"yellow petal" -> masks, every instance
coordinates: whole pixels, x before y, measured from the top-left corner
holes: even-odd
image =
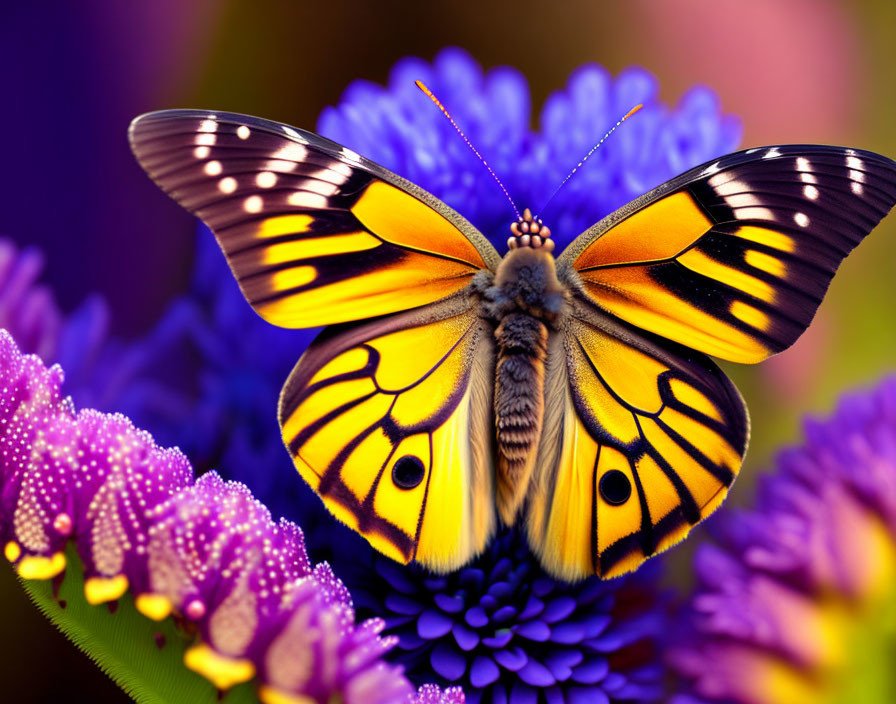
[[[207,678],[220,690],[225,690],[237,684],[250,680],[255,674],[255,668],[252,662],[243,658],[231,658],[218,653],[205,643],[190,648],[185,652],[184,661],[187,667]]]

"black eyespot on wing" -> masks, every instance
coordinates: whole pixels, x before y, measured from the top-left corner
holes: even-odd
[[[425,468],[423,463],[418,457],[408,455],[398,459],[392,469],[392,478],[395,485],[402,489],[409,490],[418,486],[423,480],[425,473]]]
[[[631,483],[628,478],[622,471],[613,469],[606,472],[599,481],[599,492],[602,498],[608,503],[615,506],[621,505],[627,502],[631,495],[632,491]]]

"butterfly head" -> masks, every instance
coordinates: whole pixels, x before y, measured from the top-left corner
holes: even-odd
[[[523,213],[510,227],[512,233],[507,242],[509,248],[514,249],[526,247],[537,249],[543,248],[548,252],[552,252],[554,248],[554,241],[550,239],[551,231],[542,221],[540,217],[534,216],[527,207]]]

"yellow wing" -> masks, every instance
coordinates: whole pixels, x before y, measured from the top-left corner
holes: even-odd
[[[329,328],[311,346],[292,373],[282,393],[279,412],[283,438],[301,475],[317,492],[334,515],[360,533],[379,551],[403,563],[415,560],[440,573],[458,568],[483,549],[494,529],[493,408],[494,359],[492,335],[478,315],[472,294],[435,305],[363,324]]]
[[[596,574],[606,579],[633,570],[648,557],[682,539],[692,527],[721,504],[741,465],[748,438],[747,411],[735,387],[708,358],[603,315],[581,297],[574,297],[571,317],[549,352],[545,386],[547,391],[544,430],[528,498],[527,529],[530,544],[547,570],[559,578],[573,580]]]
[[[791,345],[808,326],[841,260],[865,237],[896,202],[896,163],[874,153],[836,147],[794,145],[746,150],[698,167],[658,188],[600,222],[573,243],[557,262],[578,272],[583,290],[598,307],[636,326],[705,353],[731,361],[753,364]]]
[[[137,118],[130,127],[130,141],[138,161],[163,190],[209,225],[214,232],[248,301],[265,320],[283,327],[309,327],[370,318],[432,303],[463,290],[480,269],[494,268],[500,259],[492,246],[471,225],[428,193],[347,149],[311,133],[276,123],[237,114],[177,110],[152,113]]]

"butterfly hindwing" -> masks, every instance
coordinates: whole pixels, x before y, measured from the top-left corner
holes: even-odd
[[[896,163],[877,154],[838,147],[793,145],[746,150],[695,168],[642,197],[603,220],[570,245],[557,262],[562,266],[571,266],[578,272],[585,293],[598,307],[639,327],[718,358],[745,363],[757,362],[790,346],[808,326],[839,264],[896,203]]]
[[[284,327],[309,327],[370,318],[432,303],[463,290],[478,270],[494,268],[500,259],[492,246],[468,223],[431,195],[349,150],[313,134],[270,121],[235,114],[174,110],[143,115],[134,121],[129,134],[136,158],[162,189],[212,228],[247,299],[265,320]]]
[[[472,295],[365,323],[331,327],[313,343],[294,369],[282,393],[279,414],[284,440],[301,474],[338,518],[366,537],[376,549],[401,562],[415,560],[441,573],[459,567],[483,549],[495,526],[493,451],[493,400],[494,361],[492,336],[477,312]]]
[[[527,529],[530,543],[550,573],[571,580],[597,574],[605,579],[635,569],[644,559],[684,538],[689,529],[719,506],[740,469],[749,431],[745,405],[734,386],[712,361],[703,355],[635,329],[597,311],[588,301],[574,296],[571,315],[554,343],[544,385],[547,393],[544,432],[530,490]]]

